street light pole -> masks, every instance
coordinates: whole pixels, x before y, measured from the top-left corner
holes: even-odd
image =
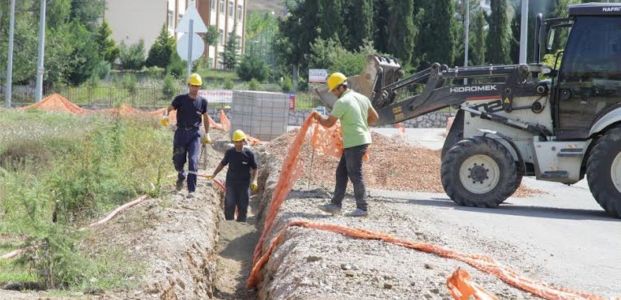
[[[10,16],[9,14],[10,19],[9,32],[8,53],[7,72],[7,76],[5,92],[5,105],[7,108],[11,108],[12,88],[12,74],[13,54],[14,34],[15,12],[15,0],[11,0],[10,7]]]
[[[36,102],[40,102],[42,98],[43,92],[43,86],[44,64],[45,41],[46,21],[46,0],[40,0],[40,18],[39,35],[38,56],[36,84],[35,97]]]

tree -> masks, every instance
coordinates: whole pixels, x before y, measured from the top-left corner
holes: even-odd
[[[207,27],[207,31],[204,36],[203,39],[206,44],[206,46],[212,45],[216,45],[218,43],[219,37],[219,32],[217,27],[212,25],[211,25]]]
[[[420,68],[424,68],[432,63],[437,62],[450,65],[455,63],[456,51],[456,40],[458,37],[457,23],[454,18],[455,14],[455,5],[453,0],[438,0],[428,1],[424,2],[426,9],[422,12],[419,38],[416,47],[416,54],[421,65]],[[415,59],[412,64],[419,65]]]
[[[112,32],[107,22],[103,21],[101,25],[97,30],[95,36],[95,40],[98,46],[98,50],[100,55],[103,59],[111,64],[118,58],[119,54],[119,50],[115,42],[112,37]]]
[[[98,46],[93,37],[93,33],[87,29],[86,25],[74,21],[70,24],[72,40],[82,42],[74,44],[74,48],[70,56],[71,58],[69,65],[69,69],[66,78],[69,83],[76,86],[81,84],[93,76],[94,68],[100,63],[101,59],[97,50]]]
[[[269,69],[266,63],[254,51],[245,54],[241,62],[236,71],[238,75],[242,80],[249,81],[255,79],[262,83],[265,80],[269,77]]]
[[[324,39],[333,38],[340,41],[343,39],[343,34],[345,31],[343,25],[343,7],[342,0],[318,0],[319,4],[319,36]]]
[[[71,19],[80,23],[84,25],[91,31],[95,30],[97,26],[98,20],[102,17],[104,10],[105,0],[71,0]]]
[[[144,41],[140,40],[139,42],[133,45],[128,46],[123,42],[121,42],[120,47],[120,53],[119,58],[121,62],[121,68],[128,70],[139,70],[143,67],[145,62],[145,58]]]
[[[489,17],[489,30],[487,38],[486,55],[489,63],[496,64],[511,64],[510,51],[510,42],[509,23],[507,11],[507,0],[491,0],[491,14]]]
[[[159,35],[156,39],[154,43],[149,51],[148,56],[146,62],[146,67],[157,66],[162,68],[166,68],[170,64],[172,55],[175,51],[175,47],[176,42],[174,38],[168,32],[166,25],[163,25]]]
[[[290,13],[284,20],[279,23],[279,30],[274,41],[274,46],[280,64],[284,66],[300,66],[305,69],[307,63],[306,57],[310,52],[310,46],[318,35],[316,28],[318,28],[318,23],[319,5],[318,0],[309,0],[287,5]]]
[[[485,54],[486,47],[485,46],[487,32],[486,31],[486,26],[485,13],[482,9],[475,14],[473,21],[471,25],[470,40],[469,65],[484,65],[486,61]]]
[[[352,0],[347,2],[346,3],[344,9],[345,13],[344,20],[344,26],[346,30],[346,35],[343,42],[344,46],[349,50],[354,50],[362,46],[365,40],[373,40],[373,0]]]
[[[234,23],[233,30],[229,33],[227,42],[226,43],[224,51],[221,56],[222,58],[222,63],[225,69],[230,70],[234,70],[238,63],[238,38],[236,32],[237,23]]]
[[[414,12],[414,4],[413,0],[392,0],[388,1],[389,7],[388,32],[389,34],[387,52],[392,54],[399,58],[403,64],[409,64],[412,59],[415,38],[418,33],[413,20]]]
[[[381,52],[388,53],[388,39],[389,35],[388,30],[388,21],[389,17],[388,2],[389,0],[374,0],[373,5],[374,10],[373,19],[374,28],[373,31],[373,39],[375,47]]]

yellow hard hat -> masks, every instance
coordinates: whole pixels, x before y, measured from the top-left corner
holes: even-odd
[[[237,142],[242,141],[246,139],[246,137],[245,133],[241,130],[238,129],[233,132],[232,138],[233,142]]]
[[[189,85],[198,86],[202,86],[202,80],[201,76],[197,73],[192,73],[188,79],[188,83]]]
[[[347,81],[347,77],[342,73],[338,72],[335,72],[328,76],[327,82],[328,90],[331,91],[333,90]]]

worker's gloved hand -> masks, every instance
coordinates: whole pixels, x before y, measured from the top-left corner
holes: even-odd
[[[202,144],[211,144],[212,142],[211,138],[210,137],[209,133],[206,133],[202,138]]]
[[[250,188],[252,192],[256,192],[258,189],[258,185],[256,180],[255,180],[250,184]]]
[[[321,116],[322,115],[318,112],[313,110],[311,113],[311,117],[315,120],[319,120],[319,119]]]
[[[213,175],[207,175],[206,178],[208,180],[212,180],[216,177]]]
[[[160,118],[160,124],[164,127],[168,127],[170,123],[169,118],[167,116]]]

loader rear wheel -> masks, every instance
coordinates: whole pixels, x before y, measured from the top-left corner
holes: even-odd
[[[491,138],[479,136],[463,140],[454,145],[446,154],[442,162],[441,172],[442,182],[445,191],[454,202],[460,205],[479,207],[496,207],[514,193],[520,183],[521,179],[516,163],[508,149],[500,143]]]
[[[606,132],[602,137],[597,140],[590,153],[587,164],[587,180],[592,194],[600,206],[610,215],[614,217],[621,218],[621,127],[616,127]]]

